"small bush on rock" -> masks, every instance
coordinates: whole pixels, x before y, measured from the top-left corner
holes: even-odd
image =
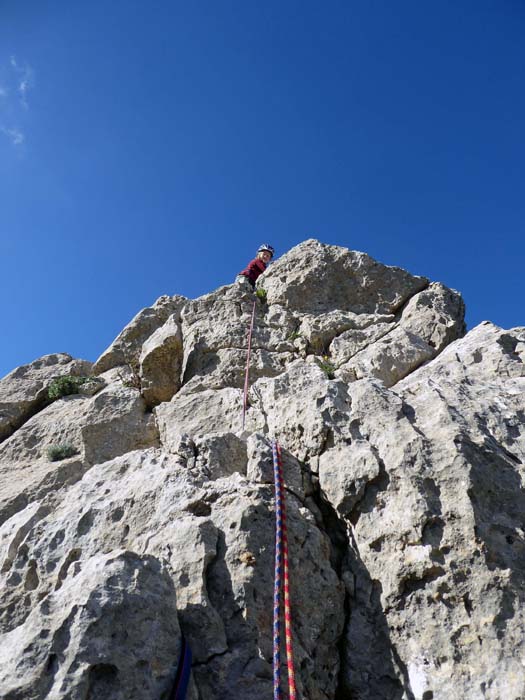
[[[58,377],[53,380],[48,388],[48,397],[52,402],[62,397],[79,393],[79,389],[88,379],[88,377],[82,376],[76,376],[67,375]]]
[[[53,445],[48,448],[46,452],[48,459],[53,462],[62,460],[73,456],[79,453],[75,447],[68,443],[60,443],[62,444]]]
[[[301,337],[302,337],[300,332],[298,331],[292,331],[287,338],[288,341],[292,342],[297,339]]]
[[[257,297],[261,302],[265,303],[267,300],[267,293],[265,289],[261,288],[258,288],[255,293]]]
[[[320,368],[327,376],[330,379],[335,379],[335,374],[336,367],[330,362],[326,356],[321,359],[317,358],[316,361],[317,364]]]

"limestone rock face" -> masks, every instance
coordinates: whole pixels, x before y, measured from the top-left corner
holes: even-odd
[[[156,425],[152,415],[146,412],[146,406],[137,389],[123,387],[119,384],[112,384],[94,396],[72,395],[59,399],[31,418],[9,438],[0,444],[0,523],[26,504],[80,478],[85,471],[93,465],[140,447],[147,447],[159,443]],[[66,444],[72,448],[73,456],[59,461],[50,461],[48,449]]]
[[[348,382],[367,377],[375,377],[382,380],[386,386],[391,386],[426,362],[434,357],[449,343],[463,335],[465,329],[463,320],[464,314],[464,305],[459,293],[434,282],[424,290],[414,295],[396,317],[392,317],[390,324],[385,319],[377,323],[372,323],[363,331],[350,330],[335,338],[330,347],[338,366],[336,374]]]
[[[412,295],[428,286],[428,280],[423,277],[415,277],[399,268],[382,265],[363,253],[321,243],[312,238],[295,247],[270,267],[269,271],[260,280],[260,285],[266,289],[269,303],[282,305],[304,313],[320,314],[336,309],[358,313],[395,313]]]
[[[180,632],[176,611],[176,595],[172,579],[156,558],[118,549],[110,554],[96,554],[83,567],[72,557],[68,563],[72,570],[68,578],[64,569],[54,591],[50,591],[45,600],[35,606],[23,623],[5,635],[6,646],[2,655],[0,682],[5,698],[24,698],[38,696],[50,698],[145,698],[166,696],[173,683],[175,671],[173,661],[180,649]],[[125,664],[126,674],[120,671]]]
[[[158,299],[153,306],[142,309],[122,331],[109,347],[98,359],[93,367],[93,374],[101,374],[115,367],[129,364],[133,365],[138,364],[143,345],[148,338],[167,321],[170,316],[177,315],[184,304],[187,300],[183,297],[177,295],[173,297],[163,296]]]
[[[296,317],[281,306],[269,307],[239,286],[235,285],[222,288],[188,303],[182,310],[182,332],[184,340],[183,379],[182,393],[186,394],[207,389],[217,389],[243,386],[245,373],[247,333],[255,303],[254,329],[252,340],[252,359],[250,370],[252,379],[264,376],[275,376],[281,373],[286,364],[294,359],[295,350],[291,337],[297,325]]]
[[[291,250],[259,277],[267,299],[257,299],[239,285],[228,285],[194,300],[166,296],[138,315],[94,366],[107,385],[95,394],[76,394],[46,405],[37,403],[45,381],[24,384],[23,400],[32,405],[22,419],[11,419],[0,450],[0,695],[8,700],[56,698],[168,699],[173,688],[183,634],[193,651],[189,700],[272,698],[272,624],[275,509],[271,439],[281,442],[287,499],[293,635],[298,691],[302,700],[500,700],[525,698],[523,593],[525,580],[525,327],[505,331],[487,322],[465,334],[463,301],[456,291],[370,259],[367,255],[310,240]],[[254,316],[247,413],[242,417],[248,328]],[[78,452],[53,463],[44,455],[58,443],[71,443]],[[69,359],[36,361],[32,373],[57,364],[71,375],[74,361]]]
[[[170,400],[180,387],[181,379],[182,353],[182,336],[180,324],[176,319],[175,315],[171,315],[164,324],[148,338],[142,347],[140,358],[140,375],[142,387],[142,394],[147,403],[151,406]]]
[[[525,336],[525,328],[505,332],[491,324],[483,324],[449,347],[435,360],[389,390],[376,381],[364,380],[350,385],[352,429],[357,440],[343,452],[322,455],[328,466],[320,472],[321,486],[351,526],[356,557],[351,565],[357,586],[351,604],[361,612],[352,618],[347,629],[346,685],[360,697],[403,697],[409,687],[414,697],[494,698],[523,696],[525,686],[522,661],[525,649],[521,600],[524,571],[523,546],[525,433],[524,408],[525,366],[516,350]],[[389,683],[371,670],[389,660]],[[366,472],[371,479],[357,503],[355,499]],[[355,472],[355,484],[339,475]],[[361,638],[368,637],[372,647],[364,649]]]
[[[64,353],[59,353],[45,356],[27,365],[19,367],[0,380],[0,442],[9,436],[27,420],[47,404],[47,390],[53,379],[67,375],[79,376],[91,374],[92,363],[82,360],[76,360]]]
[[[178,637],[175,599],[184,633],[190,638],[195,661],[196,682],[201,695],[226,697],[235,678],[236,697],[249,699],[257,689],[263,694],[271,692],[273,519],[271,487],[247,480],[230,465],[230,476],[209,481],[210,451],[203,451],[203,459],[189,463],[180,456],[170,456],[158,449],[131,453],[92,468],[82,480],[54,499],[53,508],[33,507],[13,518],[3,530],[2,568],[8,580],[5,592],[3,625],[6,643],[16,636],[21,648],[31,647],[30,657],[20,667],[32,669],[27,681],[14,669],[5,674],[11,684],[35,685],[39,661],[55,653],[58,669],[65,669],[79,647],[90,646],[84,629],[67,627],[72,636],[69,649],[62,648],[50,634],[37,645],[31,643],[44,625],[62,629],[69,602],[48,621],[33,609],[43,599],[52,607],[73,588],[97,599],[99,586],[109,586],[94,575],[93,569],[105,568],[108,555],[119,558],[121,550],[134,559],[131,568],[149,566],[157,583],[145,582],[143,591],[129,580],[129,593],[142,602],[138,613],[140,629],[134,630],[133,640],[123,639],[126,622],[124,613],[117,641],[113,641],[111,623],[89,631],[95,638],[100,634],[108,648],[96,658],[87,658],[77,689],[73,678],[63,681],[74,697],[83,697],[89,664],[112,663],[113,682],[135,667],[139,652],[146,674],[158,665],[161,656],[163,677],[176,668]],[[339,612],[344,599],[343,588],[330,562],[330,539],[318,529],[310,512],[296,499],[289,500],[289,527],[296,565],[300,562],[307,580],[295,582],[292,593],[298,602],[296,659],[306,667],[299,681],[311,689],[309,697],[320,698],[334,692],[340,665],[335,645],[344,625]],[[164,610],[148,599],[161,585],[171,602]],[[170,644],[157,635],[162,624],[175,626]],[[133,657],[124,659],[122,645],[131,645]],[[139,691],[138,698],[152,697],[152,688]],[[170,575],[168,588],[159,563]],[[320,595],[326,600],[326,608],[316,605]],[[140,652],[140,635],[144,635],[145,648]],[[110,596],[107,605],[121,605]],[[141,616],[150,616],[150,627]],[[158,689],[153,697],[163,697]],[[82,599],[77,605],[90,605]],[[135,624],[131,614],[127,623]],[[24,553],[30,557],[29,568]]]

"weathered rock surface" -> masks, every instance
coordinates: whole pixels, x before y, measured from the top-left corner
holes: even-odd
[[[342,449],[337,445],[322,455],[319,473],[321,488],[349,525],[355,559],[350,565],[357,586],[350,604],[359,611],[347,627],[346,687],[359,697],[520,698],[524,691],[523,581],[525,572],[524,545],[525,491],[523,487],[525,452],[525,366],[516,350],[525,337],[525,328],[507,332],[485,323],[448,347],[440,356],[389,391],[378,381],[365,380],[349,385],[353,442]],[[383,667],[384,678],[374,669]]]
[[[142,395],[150,407],[171,399],[180,387],[181,381],[182,353],[182,334],[179,321],[172,314],[160,329],[154,332],[146,341],[142,347],[140,358],[140,377],[142,388]]]
[[[43,601],[35,605],[24,622],[5,635],[5,645],[0,664],[0,683],[5,700],[24,700],[29,697],[102,699],[107,698],[166,697],[173,684],[181,639],[176,610],[176,595],[172,579],[156,558],[118,549],[110,554],[98,554],[82,563],[77,555],[72,556],[67,564],[72,571],[62,570],[62,576]],[[125,665],[126,673],[120,671]]]
[[[393,314],[413,295],[428,286],[428,280],[423,277],[415,277],[400,268],[382,265],[364,253],[324,244],[311,238],[297,246],[272,265],[261,281],[270,305],[278,304],[302,313],[322,314],[336,309],[361,314]]]
[[[177,295],[172,297],[163,296],[158,299],[153,306],[142,309],[121,332],[106,351],[99,357],[93,367],[93,374],[101,374],[115,367],[131,364],[138,365],[143,345],[149,337],[167,321],[169,317],[173,315],[177,316],[187,299]]]
[[[70,396],[30,414],[0,446],[0,696],[14,698],[170,698],[183,633],[194,652],[189,700],[272,698],[272,619],[274,524],[272,436],[282,444],[287,495],[294,642],[299,696],[304,700],[523,700],[525,694],[524,584],[525,580],[525,327],[506,331],[486,322],[465,335],[463,301],[457,292],[399,269],[381,265],[364,254],[307,240],[277,261],[257,282],[267,291],[267,303],[233,284],[194,300],[166,297],[138,315],[94,366],[108,386],[93,396]],[[248,327],[254,311],[248,412],[242,429],[242,402]],[[60,441],[78,445],[78,455],[54,464],[42,458],[47,446]]]
[[[227,387],[242,387],[244,382],[247,334],[255,301],[255,319],[252,340],[252,361],[250,367],[250,376],[254,379],[264,376],[274,376],[280,374],[288,362],[292,361],[297,351],[290,338],[298,323],[292,313],[279,306],[270,307],[236,285],[222,288],[188,303],[182,310],[182,330],[184,341],[183,382],[182,393],[186,394],[207,389],[219,389]]]
[[[271,695],[273,518],[272,491],[267,485],[248,480],[226,463],[230,476],[209,481],[207,456],[189,465],[183,458],[153,450],[134,452],[91,469],[82,480],[61,495],[55,494],[8,521],[2,530],[3,614],[4,642],[11,642],[15,635],[21,648],[31,648],[18,671],[5,673],[10,683],[35,686],[34,671],[54,653],[59,669],[76,659],[77,647],[90,646],[84,629],[67,627],[71,635],[70,656],[59,656],[65,651],[56,641],[57,633],[40,637],[40,627],[55,624],[63,636],[69,603],[65,601],[59,619],[45,620],[33,609],[41,599],[52,609],[54,601],[76,588],[96,597],[99,584],[93,572],[107,556],[124,550],[140,570],[150,561],[161,562],[173,585],[162,594],[171,598],[170,606],[150,605],[148,583],[141,592],[129,583],[132,594],[143,598],[138,614],[141,623],[131,642],[122,640],[127,624],[133,624],[133,616],[89,632],[103,637],[108,648],[96,659],[86,659],[77,690],[74,679],[64,681],[72,697],[83,697],[89,664],[112,663],[115,684],[130,662],[122,660],[122,644],[132,644],[132,654],[140,653],[140,634],[152,644],[162,623],[176,626],[175,597],[184,633],[189,637],[194,654],[196,682],[201,696],[228,697],[233,681],[237,698],[252,698],[254,691]],[[299,565],[298,552],[306,581],[294,583],[292,593],[298,605],[296,656],[305,669],[298,677],[308,697],[321,698],[334,693],[339,667],[336,643],[342,631],[343,588],[330,563],[330,541],[319,529],[310,512],[297,499],[289,499],[289,526],[293,563]],[[178,637],[176,633],[168,646],[162,638],[156,650],[146,647],[141,651],[145,673],[156,667],[157,655],[161,654],[163,678],[176,661]],[[152,697],[150,689],[136,689],[136,698]],[[316,604],[321,594],[326,602],[322,609]],[[158,586],[166,579],[157,568]],[[27,679],[20,677],[20,668],[26,669]],[[149,615],[149,625],[141,618]],[[158,689],[153,697],[163,697]]]
[[[33,415],[44,407],[48,401],[47,390],[53,379],[64,375],[82,376],[91,374],[92,363],[82,360],[75,360],[70,355],[62,353],[44,356],[27,365],[19,367],[0,380],[0,441],[4,440]]]
[[[33,500],[79,479],[86,470],[96,464],[141,447],[147,447],[158,444],[158,434],[153,416],[146,412],[146,406],[138,391],[115,383],[90,398],[80,395],[66,396],[56,401],[31,418],[9,438],[0,444],[0,523]],[[70,458],[56,462],[50,461],[47,453],[48,449],[59,445],[70,445],[76,453]]]
[[[464,305],[460,295],[440,284],[433,283],[410,299],[397,318],[388,323],[382,320],[378,323],[372,323],[363,331],[350,330],[335,338],[329,349],[338,368],[335,374],[348,382],[367,377],[375,377],[382,380],[385,386],[391,386],[434,357],[448,344],[464,334]]]

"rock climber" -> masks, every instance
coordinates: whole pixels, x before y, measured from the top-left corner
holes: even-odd
[[[247,281],[254,289],[256,280],[264,272],[274,255],[274,249],[271,245],[263,244],[258,248],[256,257],[248,263],[247,267],[241,272],[237,276],[235,280],[238,283],[245,284]]]

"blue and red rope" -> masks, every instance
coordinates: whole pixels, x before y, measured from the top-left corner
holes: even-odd
[[[274,472],[276,525],[275,532],[275,569],[274,592],[273,643],[273,676],[274,700],[282,700],[281,683],[281,608],[284,601],[284,621],[288,684],[289,691],[288,696],[289,700],[297,699],[293,658],[292,627],[288,559],[288,546],[285,499],[281,449],[278,443],[275,439],[272,446]],[[244,431],[248,399],[250,357],[256,305],[254,300],[248,334],[247,355],[243,396],[242,419],[242,428]]]
[[[275,533],[275,564],[274,597],[273,648],[273,676],[274,700],[282,700],[281,685],[281,604],[282,592],[284,592],[284,618],[289,694],[289,700],[297,700],[293,656],[291,606],[289,580],[288,557],[288,545],[284,485],[281,450],[279,445],[275,439],[272,443],[272,450],[274,471],[276,524]]]

